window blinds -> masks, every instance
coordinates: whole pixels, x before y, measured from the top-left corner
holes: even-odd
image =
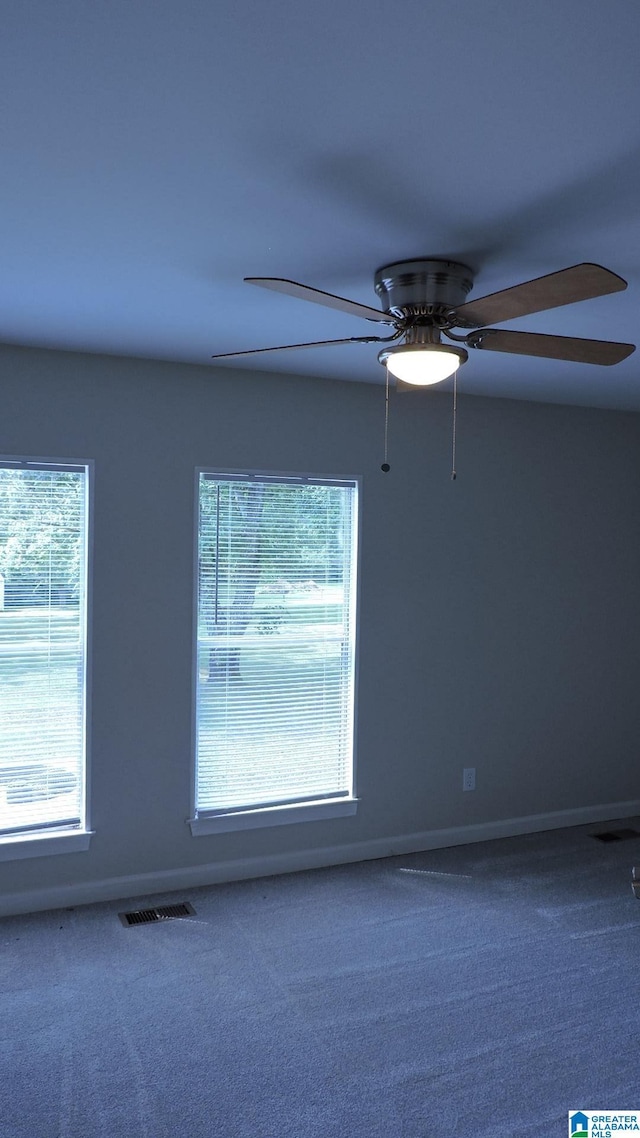
[[[356,483],[323,480],[199,474],[197,689],[196,694],[196,811],[203,817],[246,809],[343,797],[352,795],[355,601]]]
[[[83,821],[84,785],[86,521],[86,467],[0,461],[0,837],[59,827],[79,828]]]

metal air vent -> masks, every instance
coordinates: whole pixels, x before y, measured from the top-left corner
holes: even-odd
[[[118,914],[120,920],[124,927],[129,927],[185,917],[195,915],[195,910],[189,902],[133,911]]]

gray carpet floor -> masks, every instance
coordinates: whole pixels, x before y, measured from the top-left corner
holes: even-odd
[[[631,890],[631,866],[640,863],[640,838],[603,844],[593,833],[640,824],[632,819],[264,879],[0,920],[0,1135],[4,1138],[362,1138],[432,1138],[457,1134],[486,1138],[566,1135],[568,1109],[640,1109],[638,970],[640,959],[640,907]],[[119,910],[190,900],[197,914],[187,919],[125,929],[117,918]]]

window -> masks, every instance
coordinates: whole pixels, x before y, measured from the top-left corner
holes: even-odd
[[[354,812],[353,779],[355,581],[357,485],[354,481],[259,475],[199,473],[195,816],[191,829],[196,833]]]
[[[84,829],[85,735],[86,564],[87,560],[87,466],[0,459],[0,844]]]

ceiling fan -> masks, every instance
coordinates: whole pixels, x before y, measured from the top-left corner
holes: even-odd
[[[500,329],[491,326],[519,317],[624,290],[628,283],[611,271],[592,263],[582,263],[470,301],[465,300],[474,283],[473,271],[461,262],[431,258],[402,261],[380,267],[375,273],[374,288],[382,304],[383,311],[287,279],[247,277],[246,282],[394,327],[390,336],[363,336],[221,353],[210,358],[221,359],[255,355],[263,352],[293,350],[350,343],[390,343],[401,339],[399,346],[381,348],[377,359],[396,379],[398,386],[407,389],[438,383],[453,374],[468,358],[468,348],[610,366],[625,359],[636,349],[632,344]],[[442,336],[455,344],[443,343]],[[451,329],[464,329],[463,335]]]

